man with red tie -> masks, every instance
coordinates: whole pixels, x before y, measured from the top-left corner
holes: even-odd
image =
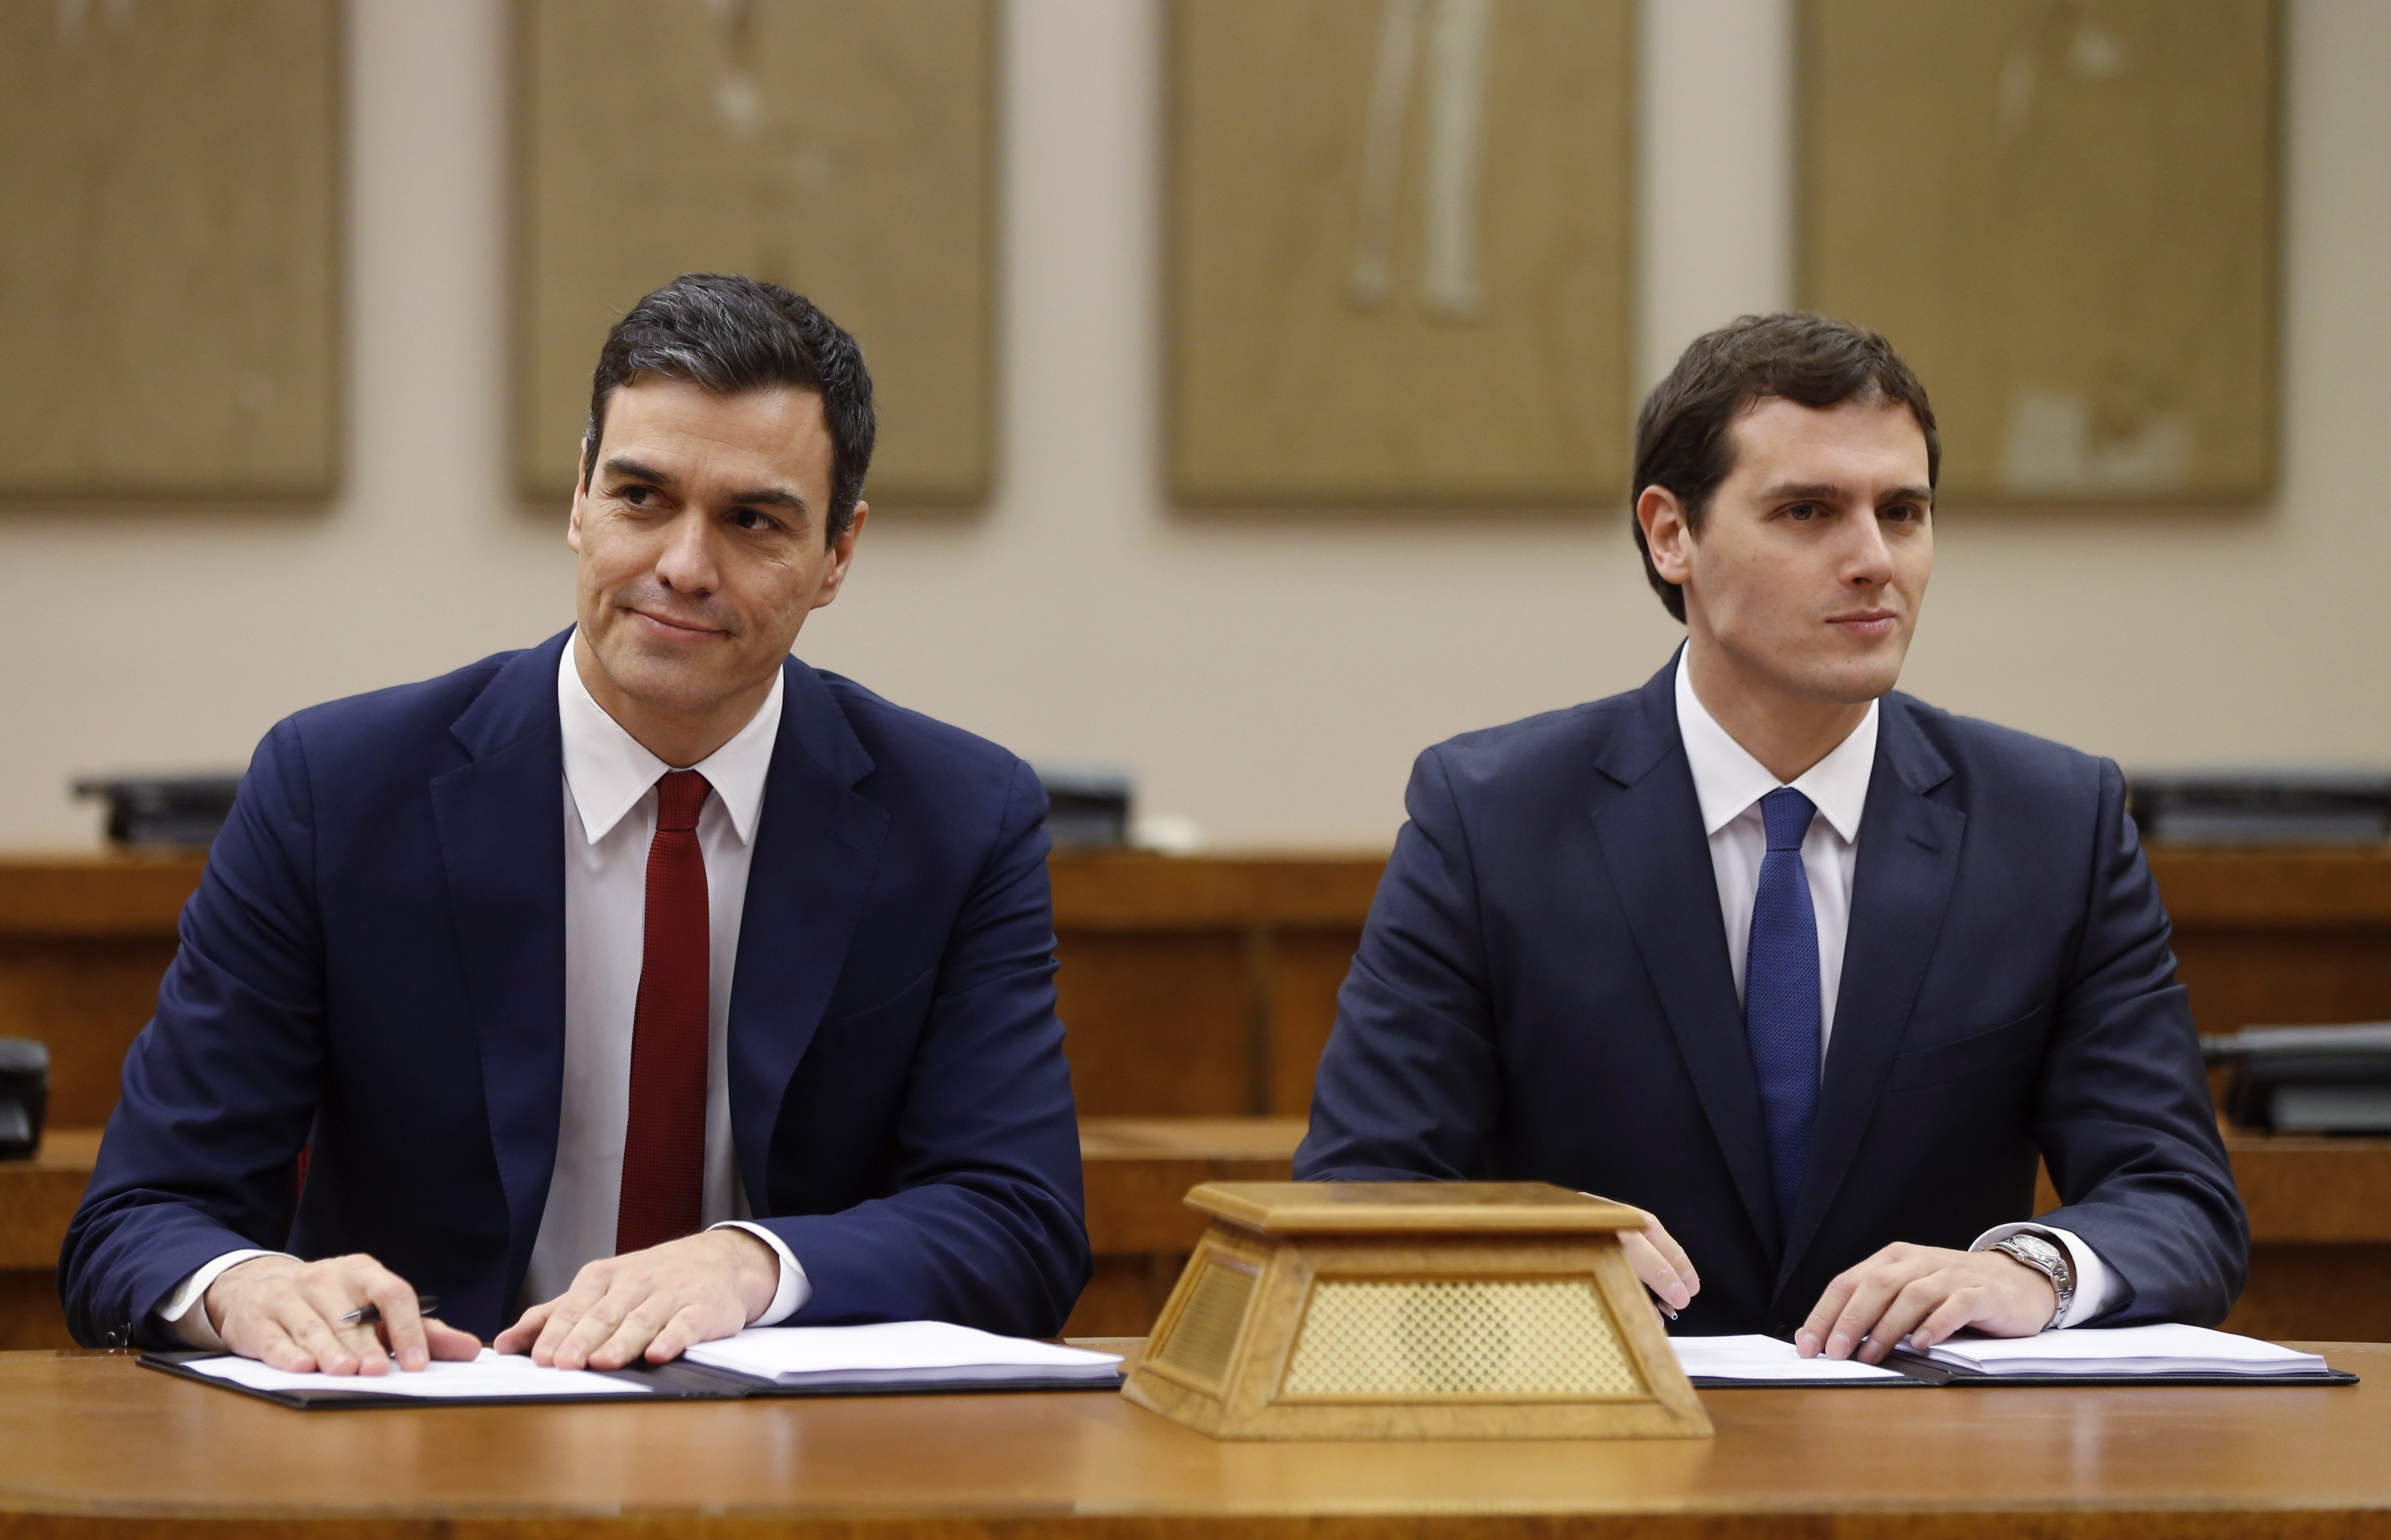
[[[1021,760],[789,655],[805,617],[837,597],[869,511],[859,498],[875,433],[870,381],[853,340],[802,297],[746,278],[691,274],[647,297],[617,324],[601,352],[567,538],[578,560],[575,628],[443,678],[302,711],[266,736],[181,925],[182,946],[124,1068],[123,1094],[60,1261],[61,1292],[81,1341],[224,1348],[288,1369],[376,1374],[496,1347],[572,1368],[660,1361],[747,1326],[934,1317],[1033,1336],[1057,1331],[1088,1275],[1076,1126],[1055,1000],[1042,793]]]

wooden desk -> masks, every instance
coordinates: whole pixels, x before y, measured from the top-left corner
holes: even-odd
[[[2352,1537],[2391,1534],[2391,1347],[2325,1343],[2328,1359],[2367,1381],[2349,1388],[1711,1391],[1703,1399],[1718,1430],[1712,1441],[1238,1444],[1215,1443],[1107,1393],[851,1398],[714,1404],[296,1412],[141,1370],[123,1355],[0,1354],[0,1533],[14,1540],[168,1534],[201,1523],[217,1533],[400,1537],[804,1535],[831,1540],[1187,1540],[1214,1534],[1268,1540],[1479,1540],[1767,1535],[1968,1537]]]

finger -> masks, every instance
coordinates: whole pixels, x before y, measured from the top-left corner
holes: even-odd
[[[647,1345],[644,1355],[650,1364],[665,1364],[678,1358],[691,1346],[726,1334],[707,1330],[704,1312],[693,1304],[676,1313]]]
[[[1829,1358],[1844,1359],[1853,1356],[1871,1333],[1896,1294],[1911,1281],[1909,1272],[1895,1265],[1880,1264],[1864,1271],[1855,1292],[1831,1325],[1824,1352]]]
[[[1852,1270],[1840,1275],[1830,1282],[1795,1336],[1797,1352],[1803,1357],[1814,1357],[1823,1351],[1830,1323],[1842,1313],[1859,1285],[1857,1270]]]
[[[516,1353],[524,1352],[537,1339],[543,1327],[562,1301],[561,1297],[533,1306],[525,1310],[516,1323],[503,1329],[490,1345],[499,1353]]]
[[[291,1373],[313,1373],[319,1367],[315,1357],[301,1346],[279,1321],[258,1313],[243,1312],[239,1333],[224,1335],[225,1344],[239,1355],[256,1359],[271,1367]]]
[[[1687,1292],[1688,1300],[1700,1287],[1698,1274],[1687,1254],[1656,1216],[1648,1216],[1648,1223],[1642,1235],[1682,1281]]]
[[[641,1296],[626,1284],[611,1288],[585,1311],[553,1348],[551,1362],[559,1367],[578,1368],[588,1366],[592,1352],[610,1339]],[[543,1342],[557,1332],[557,1323],[553,1318],[543,1335]]]
[[[294,1276],[299,1298],[336,1337],[342,1352],[353,1361],[353,1372],[368,1374],[385,1373],[390,1364],[374,1326],[361,1323],[343,1323],[342,1317],[368,1301],[358,1294],[364,1278],[355,1272],[342,1268],[309,1267]],[[352,1373],[352,1369],[330,1370],[326,1372]]]
[[[469,1361],[478,1356],[484,1345],[475,1335],[433,1318],[425,1320],[426,1344],[431,1359],[436,1361]]]
[[[676,1312],[678,1303],[662,1295],[650,1295],[626,1314],[614,1332],[588,1354],[588,1367],[606,1369],[619,1368],[641,1355]]]
[[[375,1263],[365,1278],[370,1302],[379,1310],[381,1320],[378,1339],[385,1344],[402,1371],[421,1371],[431,1359],[414,1288],[387,1269]]]
[[[594,1265],[584,1269],[572,1288],[553,1302],[530,1352],[536,1363],[552,1365],[555,1353],[580,1324],[587,1313],[603,1300],[611,1273],[600,1273]]]
[[[1958,1291],[1954,1278],[1940,1271],[1910,1281],[1889,1299],[1880,1316],[1871,1326],[1868,1340],[1854,1354],[1859,1361],[1877,1365],[1919,1324]]]
[[[355,1374],[360,1366],[355,1354],[347,1348],[315,1306],[295,1291],[278,1300],[275,1318],[300,1348],[314,1358],[317,1372],[333,1375]]]
[[[1655,1294],[1674,1309],[1681,1309],[1690,1301],[1691,1295],[1677,1272],[1643,1232],[1622,1232],[1620,1238],[1622,1249],[1639,1280]]]
[[[1918,1351],[1923,1352],[1946,1340],[1958,1331],[1973,1324],[1978,1312],[1971,1291],[1958,1291],[1948,1298],[1909,1334],[1910,1345]]]

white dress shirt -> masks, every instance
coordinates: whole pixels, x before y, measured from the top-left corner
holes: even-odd
[[[1859,725],[1828,755],[1790,783],[1782,783],[1717,723],[1694,692],[1685,651],[1680,652],[1674,679],[1676,713],[1708,843],[1738,998],[1743,997],[1751,924],[1767,838],[1759,798],[1787,783],[1806,796],[1817,809],[1801,848],[1816,921],[1821,979],[1821,1071],[1833,1028],[1845,953],[1858,843],[1879,734],[1880,705],[1872,701]],[[2110,1309],[2120,1288],[2113,1275],[2084,1240],[2068,1231],[2029,1223],[2011,1223],[1988,1229],[1971,1248],[1980,1251],[2022,1230],[2048,1236],[2066,1249],[2074,1273],[2076,1292],[2060,1326],[2078,1325]]]
[[[614,1254],[637,992],[643,960],[646,864],[656,820],[656,783],[669,769],[602,710],[580,679],[569,642],[561,657],[557,691],[562,739],[566,993],[561,1116],[553,1172],[519,1303],[524,1307],[564,1293],[584,1263]],[[811,1295],[805,1270],[776,1235],[752,1222],[734,1158],[727,1080],[728,1017],[749,867],[782,705],[782,684],[777,675],[768,698],[743,731],[694,768],[713,788],[700,813],[697,831],[707,877],[710,975],[707,1100],[701,1217],[705,1225],[736,1224],[769,1245],[781,1262],[776,1296],[755,1325],[773,1325],[795,1312]],[[205,1311],[191,1308],[217,1275],[239,1262],[276,1252],[245,1249],[217,1257],[186,1279],[157,1314],[193,1347],[221,1347]]]

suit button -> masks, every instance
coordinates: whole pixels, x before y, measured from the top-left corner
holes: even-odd
[[[112,1349],[122,1349],[130,1345],[131,1332],[129,1325],[117,1327],[107,1333],[105,1339],[105,1345]]]

